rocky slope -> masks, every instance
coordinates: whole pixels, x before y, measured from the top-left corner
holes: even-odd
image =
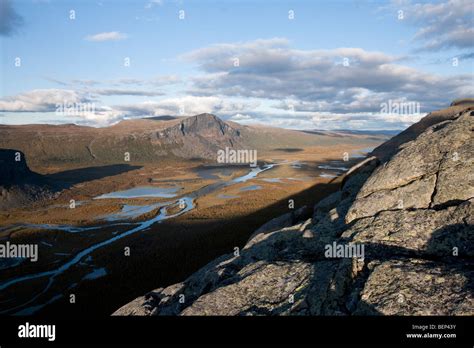
[[[210,114],[202,114],[197,116],[182,119],[179,123],[154,133],[152,139],[152,144],[156,145],[176,147],[171,150],[174,156],[185,158],[196,158],[215,159],[218,150],[226,147],[238,149],[244,149],[245,145],[240,135],[240,131],[220,119],[214,115]]]
[[[341,182],[340,190],[316,204],[312,218],[289,226],[294,217],[287,216],[274,221],[255,233],[238,255],[232,254],[224,255],[210,263],[181,283],[154,290],[117,310],[113,315],[385,315],[474,315],[474,208],[474,108],[464,105],[456,105],[448,109],[428,115],[419,123],[374,151],[373,155],[350,170]],[[364,247],[363,254],[353,255],[347,254],[331,258],[326,252],[330,246],[342,246],[347,245]]]
[[[10,149],[0,149],[0,209],[12,208],[42,199],[53,198],[53,190],[52,185],[45,180],[42,176],[30,170],[27,164],[25,156],[21,151]]]

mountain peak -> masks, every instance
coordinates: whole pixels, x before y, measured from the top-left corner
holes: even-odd
[[[200,113],[202,114],[198,114],[191,117],[201,118],[205,118],[214,119],[220,120],[220,118],[213,114],[209,113]]]
[[[185,118],[182,122],[183,123],[191,124],[196,122],[200,124],[205,124],[212,125],[213,123],[220,124],[225,124],[225,122],[221,119],[215,115],[208,113],[201,113],[203,114],[199,114]]]
[[[232,136],[239,136],[239,132],[233,128],[228,124],[216,116],[212,114],[208,113],[203,113],[193,116],[189,117],[180,122],[180,124],[172,127],[171,128],[179,127],[180,132],[184,135],[192,134],[195,135],[199,134],[205,137],[218,137],[227,135]]]

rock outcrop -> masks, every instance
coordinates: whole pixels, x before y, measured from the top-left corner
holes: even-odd
[[[27,164],[25,156],[21,151],[10,149],[0,149],[0,209],[4,210],[21,206],[36,201],[53,197],[53,192],[52,187],[41,175],[30,170]]]
[[[240,131],[234,128],[214,115],[205,113],[183,119],[178,123],[168,128],[155,132],[155,137],[151,137],[153,146],[168,147],[170,152],[175,156],[183,158],[198,158],[215,159],[217,151],[226,147],[238,149],[242,149],[245,147],[240,136]],[[170,145],[178,145],[171,148]]]
[[[138,298],[116,311],[113,315],[474,315],[474,303],[474,111],[467,105],[456,105],[446,110],[428,115],[418,124],[373,152],[372,156],[350,170],[342,181],[340,190],[316,204],[312,218],[288,227],[288,218],[282,218],[283,228],[275,228],[274,224],[255,233],[238,255],[232,254],[224,255],[210,263],[181,283],[158,289]]]

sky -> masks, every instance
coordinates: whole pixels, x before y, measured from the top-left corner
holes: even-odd
[[[125,119],[165,115],[187,116],[208,112],[227,120],[248,124],[261,124],[294,129],[401,130],[416,122],[428,112],[448,106],[455,98],[474,97],[474,0],[414,1],[302,0],[298,1],[240,0],[142,0],[81,0],[0,0],[0,124],[73,123],[98,127],[110,125]]]

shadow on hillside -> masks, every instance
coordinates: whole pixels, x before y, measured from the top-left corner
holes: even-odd
[[[325,136],[337,138],[341,138],[345,135],[334,133],[322,131],[318,131],[314,130],[315,131],[309,130],[301,130],[301,132],[309,134],[312,134]]]
[[[272,150],[277,151],[278,151],[290,153],[300,152],[304,150],[301,148],[276,148]]]
[[[142,166],[123,164],[114,164],[116,165],[111,165],[88,167],[63,171],[52,174],[45,175],[45,178],[53,184],[62,188],[68,188],[76,184],[104,178],[106,177],[118,175],[134,170],[142,168]]]
[[[178,117],[166,115],[162,115],[164,116],[160,116],[146,117],[143,119],[148,120],[156,120],[160,121],[174,120],[178,118]]]
[[[363,160],[365,158],[351,158],[347,161],[339,160],[324,160],[324,159],[316,161],[304,161],[291,167],[302,176],[315,177],[319,176],[324,173],[327,174],[336,175],[336,173],[340,177],[344,175],[344,171],[342,170],[331,169],[319,168],[319,166],[326,166],[328,165],[334,167],[343,167],[347,169],[351,169],[350,168]]]

